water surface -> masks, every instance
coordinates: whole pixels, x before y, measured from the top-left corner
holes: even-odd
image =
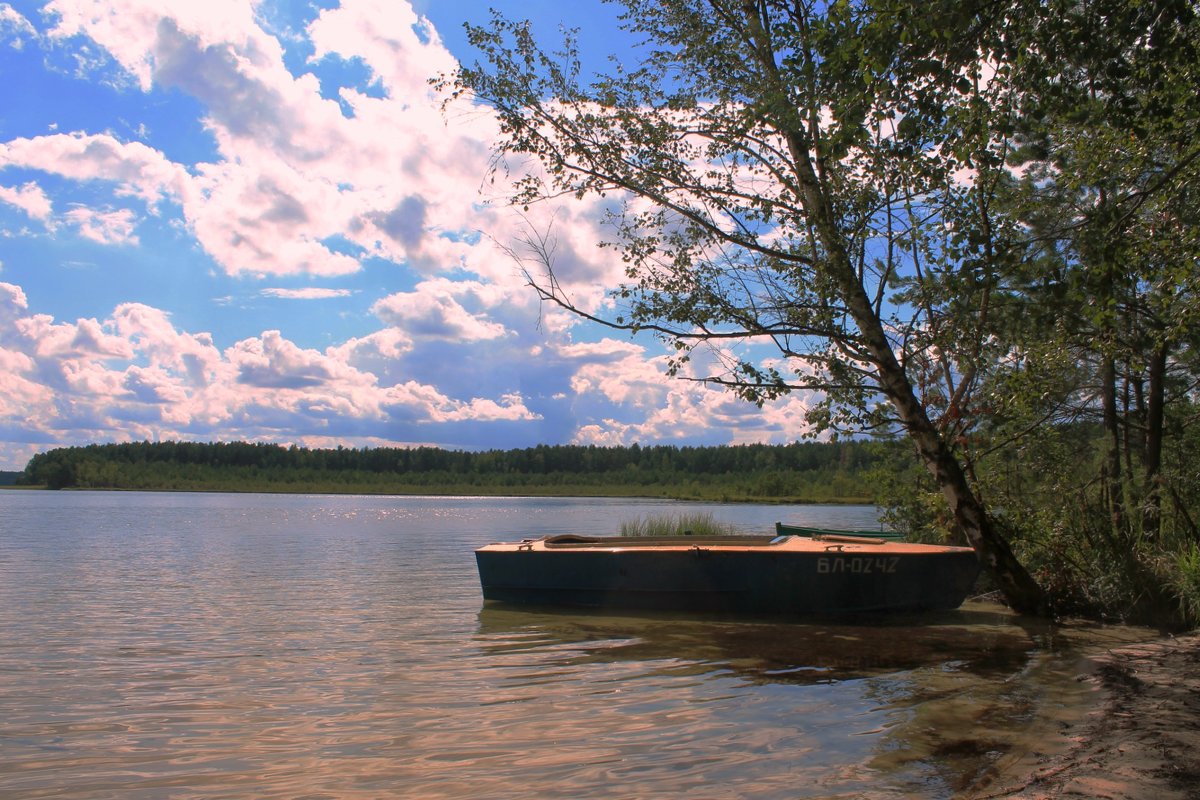
[[[768,532],[776,520],[853,528],[875,525],[873,508],[698,504],[600,499],[512,499],[51,492],[0,491],[0,798],[655,798],[951,797],[986,782],[995,771],[1037,746],[1057,716],[1079,707],[1088,688],[1073,679],[1082,646],[1054,630],[1021,626],[997,607],[977,604],[937,617],[808,624],[695,617],[535,612],[482,604],[471,550],[487,542],[552,533],[612,534],[622,520],[659,512],[705,511],[746,531]]]

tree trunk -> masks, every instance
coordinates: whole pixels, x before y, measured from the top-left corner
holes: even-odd
[[[918,399],[906,370],[899,362],[851,258],[848,243],[839,224],[833,198],[836,194],[823,180],[819,136],[809,137],[803,117],[784,104],[772,103],[780,111],[773,115],[773,125],[786,143],[795,177],[798,198],[827,254],[823,264],[854,321],[877,374],[880,387],[896,409],[900,419],[947,502],[955,520],[1011,606],[1021,614],[1045,614],[1048,610],[1043,590],[1013,554],[1007,542],[993,526],[980,499],[973,490],[964,471]],[[768,83],[763,88],[768,99],[785,98],[789,96],[780,79],[770,35],[761,7],[751,0],[743,0],[742,8],[747,24],[747,31]]]
[[[1142,514],[1143,534],[1149,537],[1156,536],[1160,528],[1162,498],[1160,473],[1162,456],[1165,398],[1165,377],[1167,362],[1167,346],[1160,345],[1150,359],[1148,374],[1146,424],[1143,464],[1146,491]]]
[[[891,402],[924,463],[944,496],[955,521],[977,553],[983,566],[992,577],[1012,608],[1021,614],[1042,615],[1049,611],[1043,590],[1019,561],[1002,535],[994,528],[983,503],[972,487],[962,466],[953,454],[917,397],[908,374],[897,359],[879,316],[875,311],[833,222],[832,206],[820,188],[819,179],[806,160],[800,160],[801,184],[809,190],[805,202],[813,213],[818,233],[823,239],[828,251],[827,270],[837,283],[877,372],[881,389]],[[789,142],[797,150],[799,142]]]
[[[1103,466],[1103,483],[1114,537],[1120,542],[1126,539],[1124,507],[1124,500],[1122,488],[1121,446],[1117,401],[1115,361],[1110,355],[1104,355],[1100,373],[1101,389],[1102,415],[1105,444],[1105,456]]]
[[[1042,589],[1016,557],[1008,543],[994,527],[984,505],[970,484],[965,472],[920,404],[902,367],[895,359],[889,347],[879,351],[872,347],[883,384],[923,462],[939,487],[955,520],[1011,607],[1020,614],[1043,615],[1049,611],[1046,597]],[[883,339],[882,327],[878,329],[878,338]]]

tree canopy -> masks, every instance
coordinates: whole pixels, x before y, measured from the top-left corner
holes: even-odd
[[[896,459],[878,444],[860,441],[792,443],[788,445],[599,447],[592,445],[562,445],[474,452],[425,447],[411,448],[317,449],[244,442],[211,443],[166,441],[100,444],[54,449],[34,456],[19,477],[19,483],[50,488],[299,492],[462,495],[489,494],[639,496],[771,502],[872,502],[874,471]],[[914,536],[928,531],[907,530]]]
[[[621,0],[626,28],[642,42],[636,63],[597,77],[583,75],[571,35],[558,50],[544,50],[526,24],[501,17],[468,32],[481,57],[440,84],[492,107],[500,123],[497,167],[531,157],[537,168],[509,174],[515,204],[604,196],[609,204],[607,246],[624,266],[625,281],[611,290],[608,308],[577,300],[578,278],[554,259],[553,231],[534,231],[521,251],[531,284],[544,300],[616,328],[657,333],[675,353],[669,371],[720,384],[761,405],[791,390],[816,390],[822,399],[809,413],[813,429],[906,434],[938,494],[946,528],[966,536],[1011,604],[1020,611],[1045,612],[1048,595],[1022,562],[1044,559],[1042,536],[988,510],[997,460],[1096,415],[1103,431],[1098,481],[1075,479],[1070,488],[1087,505],[1098,491],[1111,525],[1112,553],[1134,584],[1152,582],[1138,547],[1163,525],[1163,443],[1169,433],[1184,436],[1195,401],[1196,174],[1198,169],[1196,74],[1197,19],[1189,2],[1003,0],[981,4],[897,0]],[[1173,553],[1196,540],[1187,501],[1175,486]],[[688,372],[697,347],[707,348],[708,373]],[[1131,486],[1133,458],[1144,476]]]

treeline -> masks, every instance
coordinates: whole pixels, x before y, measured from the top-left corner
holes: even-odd
[[[860,441],[705,447],[652,446],[606,447],[567,445],[473,452],[426,447],[411,448],[319,449],[252,443],[205,443],[168,441],[94,445],[55,449],[32,457],[18,483],[58,489],[79,488],[166,490],[355,492],[372,493],[591,495],[601,494],[735,500],[741,499],[820,502],[872,502],[870,472],[883,459],[879,445]]]

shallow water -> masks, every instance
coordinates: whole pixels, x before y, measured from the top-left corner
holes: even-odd
[[[767,532],[775,520],[863,528],[875,522],[870,508],[715,505],[596,499],[410,498],[0,491],[0,798],[378,798],[623,798],[950,797],[985,782],[995,771],[1041,745],[1057,719],[1077,713],[1089,688],[1074,679],[1082,652],[1120,633],[1021,626],[999,608],[978,603],[935,617],[806,624],[680,616],[603,615],[520,610],[482,604],[471,550],[492,541],[553,532],[614,533],[621,520],[662,511],[707,511],[748,531]]]

